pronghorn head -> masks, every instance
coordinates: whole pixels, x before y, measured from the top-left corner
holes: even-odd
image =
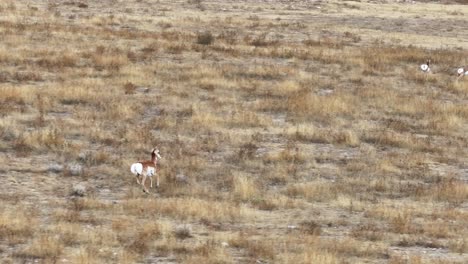
[[[159,149],[157,147],[153,148],[152,153],[152,154],[156,155],[158,159],[161,159],[161,157]]]

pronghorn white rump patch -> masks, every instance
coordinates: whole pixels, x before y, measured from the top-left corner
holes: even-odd
[[[424,72],[430,71],[429,70],[429,66],[426,64],[422,64],[420,67],[420,69]]]
[[[135,163],[131,165],[131,172],[136,175],[142,174],[143,170],[143,165],[140,163]]]

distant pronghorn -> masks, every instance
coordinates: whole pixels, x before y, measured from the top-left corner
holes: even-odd
[[[468,76],[468,66],[464,66],[457,69],[457,76],[458,74],[457,80],[463,78],[464,76]]]
[[[426,73],[430,73],[431,71],[430,66],[430,62],[432,61],[428,60],[427,60],[425,64],[421,64],[420,67],[421,71],[425,72]]]
[[[151,153],[152,158],[150,160],[138,162],[131,165],[131,171],[136,177],[137,183],[142,185],[143,187],[143,191],[147,193],[148,193],[148,191],[145,185],[146,178],[149,177],[150,179],[150,187],[152,188],[153,187],[153,183],[152,176],[156,174],[156,186],[159,187],[159,176],[157,172],[157,166],[158,162],[161,158],[159,149],[158,148],[154,148]],[[143,177],[141,182],[140,183],[139,176],[142,175]]]

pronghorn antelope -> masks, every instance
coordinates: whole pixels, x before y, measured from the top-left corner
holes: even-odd
[[[131,171],[136,177],[137,183],[143,186],[143,191],[147,193],[149,193],[145,185],[146,178],[149,177],[150,179],[150,187],[152,188],[153,187],[153,183],[152,176],[156,174],[156,186],[159,187],[159,176],[157,172],[157,168],[158,162],[161,158],[159,149],[158,148],[154,148],[151,153],[152,158],[150,160],[138,162],[131,165]],[[141,174],[143,178],[141,182],[140,183],[139,177]]]
[[[421,71],[423,71],[425,73],[429,73],[431,72],[430,65],[430,60],[427,60],[425,64],[421,64],[420,67]]]
[[[468,76],[468,66],[464,66],[457,69],[457,75],[458,75],[457,79],[460,79],[464,77],[464,76]]]

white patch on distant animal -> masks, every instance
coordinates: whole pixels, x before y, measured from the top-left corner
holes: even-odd
[[[136,175],[141,175],[143,171],[143,165],[140,163],[135,163],[131,165],[131,172]]]
[[[420,67],[422,71],[426,72],[429,71],[429,66],[426,64],[422,64]]]
[[[151,177],[156,174],[156,169],[153,167],[148,167],[147,170],[147,176],[150,176]]]
[[[458,74],[463,74],[464,72],[464,68],[459,68],[457,71]],[[466,73],[465,72],[465,74],[466,74]]]

